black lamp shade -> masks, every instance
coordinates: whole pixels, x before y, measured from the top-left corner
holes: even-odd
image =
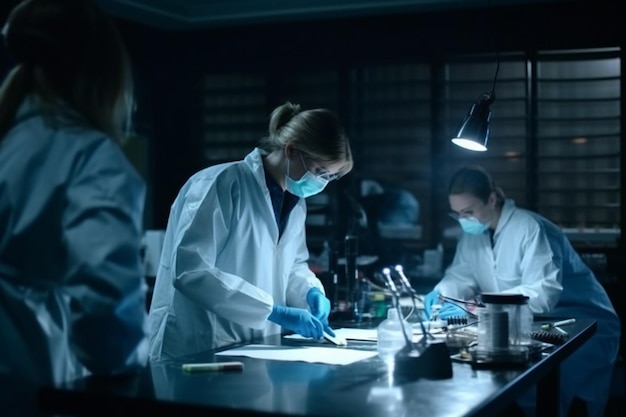
[[[494,94],[484,93],[472,106],[469,112],[461,123],[457,131],[456,135],[451,141],[455,144],[466,149],[477,151],[486,151],[489,137],[491,116],[490,105],[494,100]]]

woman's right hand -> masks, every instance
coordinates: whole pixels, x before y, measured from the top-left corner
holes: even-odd
[[[433,305],[440,303],[440,296],[441,296],[440,292],[436,290],[433,290],[427,294],[424,298],[423,302],[424,308],[424,320],[430,320],[431,316],[431,310]]]

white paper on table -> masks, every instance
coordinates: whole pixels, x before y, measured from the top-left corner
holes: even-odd
[[[333,329],[336,336],[343,338],[346,340],[367,341],[377,342],[377,333],[376,329],[338,328],[340,329]],[[317,340],[310,338],[308,338],[298,334],[292,334],[283,336],[284,338],[298,340],[306,340],[314,342]],[[320,338],[319,343],[331,343]]]
[[[346,328],[341,328],[339,329],[334,329],[335,335],[342,337],[347,340],[351,340],[372,341],[377,342],[377,332],[376,328],[370,329]]]
[[[377,332],[376,328],[370,329],[346,328],[341,328],[339,329],[335,329],[334,331],[336,335],[342,337],[347,340],[377,341]],[[414,337],[412,341],[416,341],[420,338],[415,338],[415,336],[421,336],[422,334],[421,328],[418,326],[412,328],[412,332]],[[435,329],[430,332],[432,334],[442,333],[442,329]]]
[[[261,359],[308,362],[311,363],[320,363],[334,365],[347,365],[361,360],[370,358],[377,355],[377,351],[367,351],[344,348],[297,346],[252,344],[216,353],[216,355],[231,356],[243,356]]]
[[[346,340],[371,341],[377,341],[377,336],[376,329],[363,329],[343,328],[338,329],[334,329],[335,336],[343,338]],[[315,340],[315,339],[302,336],[303,335],[295,334],[284,335],[283,338],[295,340],[304,340],[312,342],[318,342],[324,344],[332,344],[332,343],[324,339]]]
[[[337,336],[348,340],[377,342],[377,332],[376,328],[369,329],[349,328],[340,328],[333,330]],[[417,342],[422,334],[421,328],[418,326],[413,328],[413,342]],[[297,334],[292,334],[283,337],[292,339],[313,340]],[[438,328],[431,331],[431,334],[442,334],[444,337],[442,329]],[[323,341],[324,344],[329,342]]]

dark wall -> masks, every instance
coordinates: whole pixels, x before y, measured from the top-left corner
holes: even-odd
[[[186,178],[201,167],[199,142],[201,138],[200,75],[207,72],[254,71],[278,76],[307,68],[336,68],[344,64],[412,60],[418,59],[435,60],[447,54],[523,50],[528,48],[557,49],[625,46],[622,21],[614,6],[604,1],[572,1],[509,7],[373,17],[273,24],[188,32],[166,32],[123,21],[118,22],[130,49],[136,68],[140,94],[138,118],[150,133],[153,145],[154,223],[151,227],[165,227],[169,206]]]
[[[390,15],[362,18],[273,24],[189,32],[165,32],[126,22],[119,22],[134,60],[142,93],[139,98],[140,117],[146,125],[151,126],[154,158],[153,172],[154,186],[154,227],[165,227],[169,207],[179,188],[187,177],[201,167],[199,155],[201,134],[200,93],[199,77],[202,73],[244,70],[272,74],[287,74],[305,68],[334,68],[346,64],[424,59],[437,59],[447,54],[521,50],[529,48],[554,49],[624,46],[624,33],[621,19],[613,6],[604,1],[582,2],[574,1],[506,7],[417,14]]]
[[[195,129],[200,126],[200,95],[199,77],[194,68],[193,50],[188,48],[186,39],[179,39],[176,35],[164,33],[154,29],[130,25],[119,22],[119,26],[123,33],[134,65],[137,100],[137,110],[134,120],[138,134],[147,138],[150,144],[148,148],[150,153],[149,181],[152,185],[152,201],[146,202],[152,209],[152,224],[146,224],[146,228],[165,228],[170,207],[179,189],[187,178],[201,167],[197,143],[199,132]]]
[[[149,138],[151,156],[150,179],[153,186],[152,201],[147,202],[153,209],[152,224],[146,224],[147,228],[165,228],[170,205],[183,182],[203,165],[199,145],[201,138],[201,92],[200,77],[202,73],[249,70],[280,76],[305,68],[336,68],[342,64],[396,62],[419,59],[436,60],[448,54],[521,50],[528,48],[555,49],[625,46],[622,17],[611,2],[587,0],[477,9],[344,19],[328,19],[324,21],[303,21],[188,32],[168,32],[121,20],[117,21],[128,46],[135,67],[138,97],[137,126],[140,134]],[[4,20],[15,1],[10,0],[0,5],[0,17]],[[9,64],[5,54],[0,52],[0,69],[3,75]]]

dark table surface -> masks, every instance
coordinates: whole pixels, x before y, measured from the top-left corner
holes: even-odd
[[[594,334],[596,325],[593,320],[579,320],[576,324],[566,327],[571,336],[565,344],[551,348],[538,360],[522,367],[492,370],[474,369],[470,364],[453,361],[453,378],[438,380],[422,378],[396,379],[377,356],[345,366],[216,355],[210,351],[176,360],[153,363],[136,375],[124,378],[112,379],[89,378],[54,387],[46,387],[40,391],[39,403],[44,410],[77,415],[207,415],[213,412],[220,415],[251,415],[264,414],[330,417],[427,416],[431,417],[492,416],[501,412],[525,391],[538,385],[544,390],[542,397],[558,401],[558,365]],[[187,373],[181,370],[181,363],[224,361],[243,361],[245,370],[238,372]],[[302,344],[342,349],[344,348],[272,336],[261,342],[269,344],[283,345]],[[376,350],[376,343],[350,341],[348,348]]]

